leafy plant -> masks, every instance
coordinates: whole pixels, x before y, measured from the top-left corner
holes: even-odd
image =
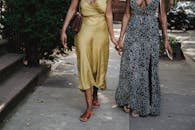
[[[29,52],[31,53],[35,53],[34,52],[38,53],[39,58],[43,57],[45,52],[46,52],[50,53],[55,47],[60,46],[61,46],[60,41],[60,34],[64,19],[65,16],[71,1],[72,0],[5,0],[6,10],[4,16],[3,23],[5,27],[4,28],[4,38],[9,39],[14,45],[18,42],[20,42],[19,49],[22,45],[23,46],[29,51],[28,47],[30,47],[38,50],[37,51],[33,50]],[[68,43],[70,47],[73,45],[73,40],[74,34],[68,30],[68,37],[71,39],[68,39]],[[16,34],[20,36],[20,41],[18,41],[17,42],[18,38],[13,38]]]
[[[183,55],[181,48],[181,42],[174,37],[170,37],[168,38],[169,42],[169,43],[172,48],[173,52],[173,56],[177,59],[183,59],[184,58]],[[161,37],[160,51],[160,56],[165,56],[166,54],[165,55],[164,43]]]

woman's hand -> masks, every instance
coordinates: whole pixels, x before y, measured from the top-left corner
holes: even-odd
[[[118,46],[119,44],[119,48],[122,52],[123,49],[123,46],[124,42],[122,38],[119,39],[119,43]]]
[[[111,36],[111,40],[114,45],[115,45],[115,50],[119,53],[117,54],[121,55],[120,52],[120,51],[119,47],[118,42],[115,38],[114,35],[112,38]]]
[[[62,31],[61,36],[61,42],[65,49],[66,47],[67,49],[67,36],[65,32],[66,31]]]
[[[119,55],[121,56],[123,51],[123,46],[124,42],[123,39],[120,38],[118,42],[118,44],[115,48],[117,49]]]
[[[167,49],[170,54],[173,55],[173,52],[171,47],[168,41],[169,40],[165,40],[164,46],[166,50]]]
[[[173,60],[173,52],[171,47],[168,41],[169,40],[165,40],[165,45],[164,43],[165,49],[165,50],[169,59],[172,60]]]
[[[118,42],[114,36],[112,36],[111,39],[112,43],[116,46],[118,45]]]

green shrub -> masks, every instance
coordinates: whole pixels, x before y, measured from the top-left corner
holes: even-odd
[[[57,46],[61,46],[60,41],[60,34],[64,19],[65,16],[71,1],[72,0],[5,0],[6,10],[4,16],[4,26],[5,24],[4,31],[4,38],[8,39],[12,42],[16,43],[18,41],[14,41],[12,37],[16,34],[16,33],[20,35],[20,42],[25,44],[23,45],[28,48],[29,46],[31,47],[34,45],[28,45],[29,44],[38,44],[34,46],[39,50],[37,52],[39,56],[39,58],[43,56],[45,52],[49,52]],[[73,43],[73,40],[74,34],[68,30],[68,38],[69,36],[68,43],[70,47]]]

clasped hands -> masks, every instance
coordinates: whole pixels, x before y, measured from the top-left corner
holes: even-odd
[[[124,42],[122,38],[119,38],[118,42],[115,38],[116,37],[111,37],[111,40],[112,42],[115,46],[115,48],[119,55],[121,55],[123,51],[123,42]]]

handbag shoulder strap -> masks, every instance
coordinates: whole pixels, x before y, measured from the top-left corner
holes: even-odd
[[[80,4],[81,0],[78,0],[77,11],[78,12],[80,12],[81,8],[80,10]]]

